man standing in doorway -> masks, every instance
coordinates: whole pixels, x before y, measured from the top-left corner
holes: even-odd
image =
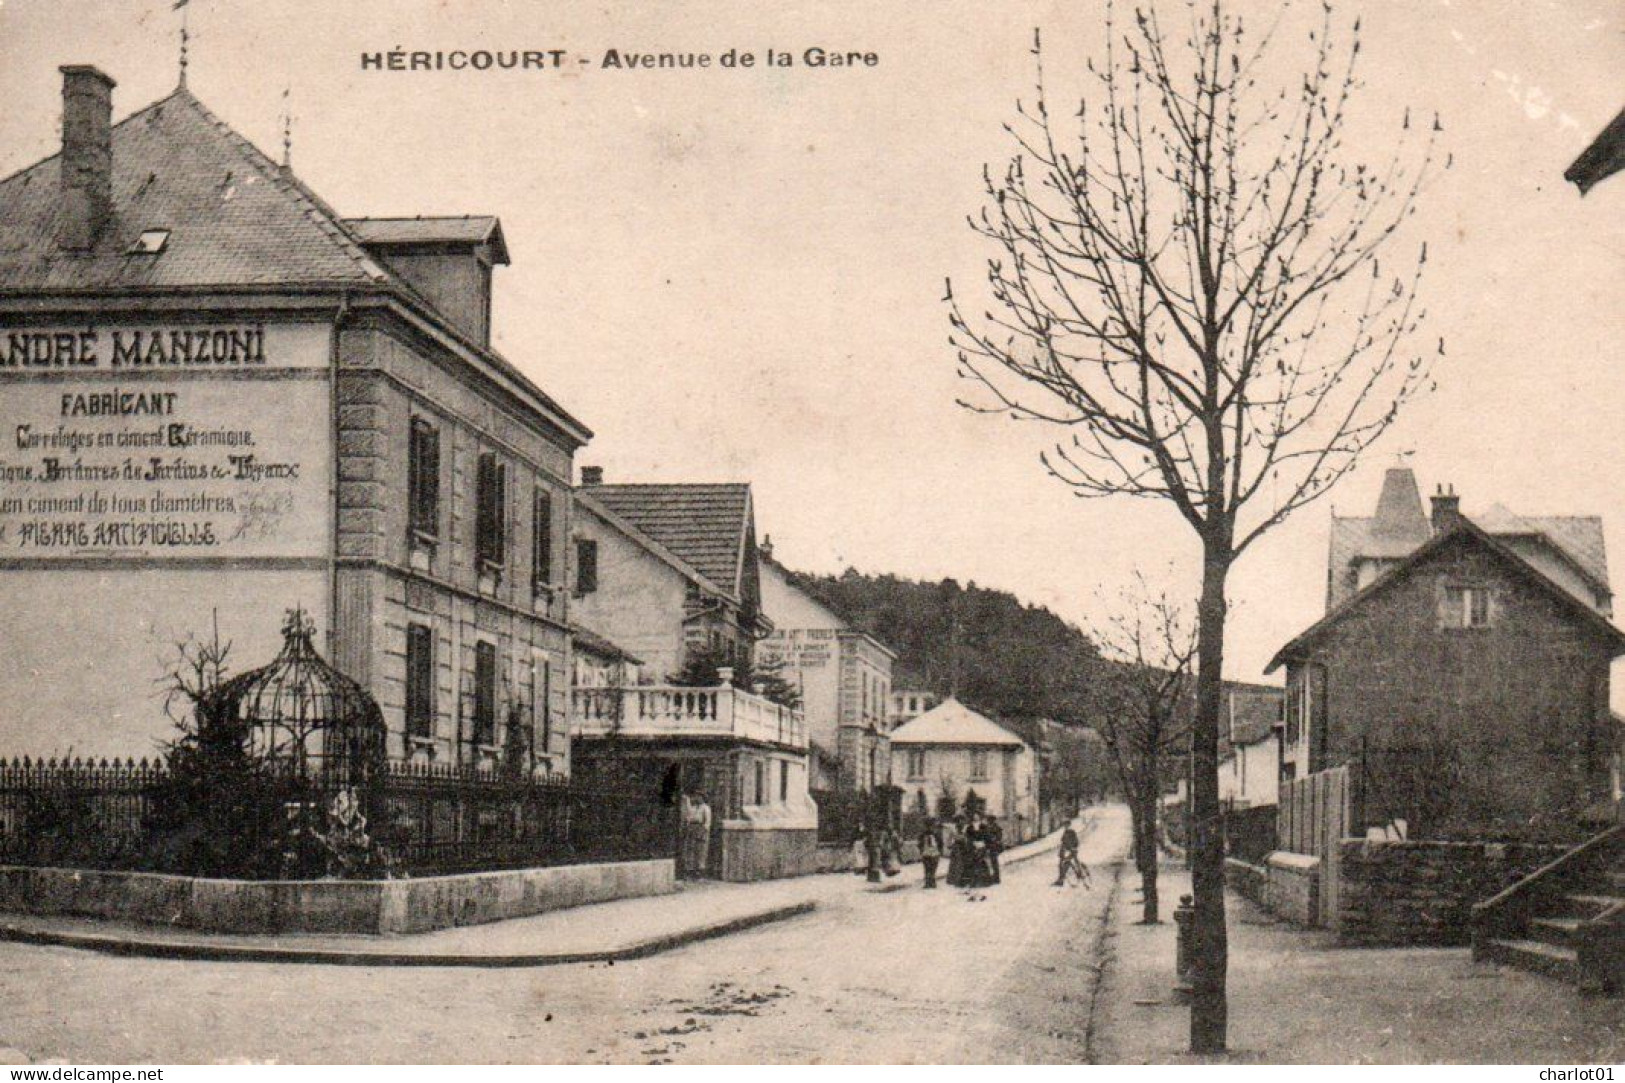
[[[711,809],[702,796],[697,794],[689,794],[684,796],[682,850],[684,875],[689,878],[703,877],[707,873],[712,818]]]

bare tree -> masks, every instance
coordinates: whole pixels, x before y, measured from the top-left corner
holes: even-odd
[[[1196,634],[1187,611],[1166,592],[1154,592],[1143,576],[1137,575],[1135,588],[1123,596],[1090,631],[1106,662],[1095,690],[1096,725],[1129,806],[1133,833],[1133,854],[1142,885],[1142,924],[1155,924],[1160,920],[1158,890],[1159,815],[1166,768],[1172,753],[1189,748],[1193,666],[1196,652]]]
[[[199,723],[198,710],[225,679],[232,645],[230,641],[221,642],[218,625],[218,612],[211,613],[211,638],[205,642],[191,633],[174,644],[174,654],[166,664],[164,673],[158,680],[164,699],[165,712],[183,732],[194,732]]]
[[[1229,571],[1254,541],[1336,484],[1428,381],[1428,359],[1408,347],[1424,315],[1415,302],[1426,246],[1393,274],[1377,257],[1411,214],[1432,165],[1438,123],[1396,119],[1397,148],[1373,166],[1346,148],[1360,46],[1359,19],[1345,27],[1326,0],[1309,21],[1304,49],[1283,63],[1275,46],[1301,13],[1293,4],[1260,34],[1218,0],[1187,0],[1171,26],[1148,0],[1125,30],[1107,7],[1104,63],[1087,65],[1090,90],[1077,108],[1050,109],[1038,36],[1036,97],[1006,127],[1016,146],[1004,168],[985,170],[987,203],[970,224],[997,250],[988,262],[986,312],[970,317],[949,282],[947,300],[960,375],[977,387],[968,408],[1061,426],[1068,432],[1042,459],[1045,468],[1081,496],[1124,495],[1170,501],[1197,536],[1202,556],[1193,783],[1194,964],[1190,1047],[1199,1053],[1223,1050],[1227,1025],[1222,843],[1218,835],[1217,740]]]

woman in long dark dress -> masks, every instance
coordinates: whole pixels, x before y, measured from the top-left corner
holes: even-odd
[[[985,823],[979,814],[971,817],[965,835],[967,848],[963,878],[965,886],[972,888],[988,887],[992,882],[988,864],[988,847],[989,841]]]

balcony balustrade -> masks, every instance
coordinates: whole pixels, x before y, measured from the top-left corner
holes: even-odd
[[[809,746],[802,712],[781,706],[759,696],[728,685],[707,688],[660,685],[598,688],[576,688],[572,690],[572,735],[588,737],[729,737],[766,742],[802,749]]]

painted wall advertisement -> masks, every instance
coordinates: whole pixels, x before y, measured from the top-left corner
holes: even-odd
[[[141,326],[0,329],[0,559],[316,557],[327,553],[331,454],[327,371],[328,330],[325,326],[249,324],[193,327]]]
[[[837,641],[836,629],[777,629],[768,637],[759,643],[758,649],[765,657],[783,660],[792,669],[816,669],[831,665]]]

